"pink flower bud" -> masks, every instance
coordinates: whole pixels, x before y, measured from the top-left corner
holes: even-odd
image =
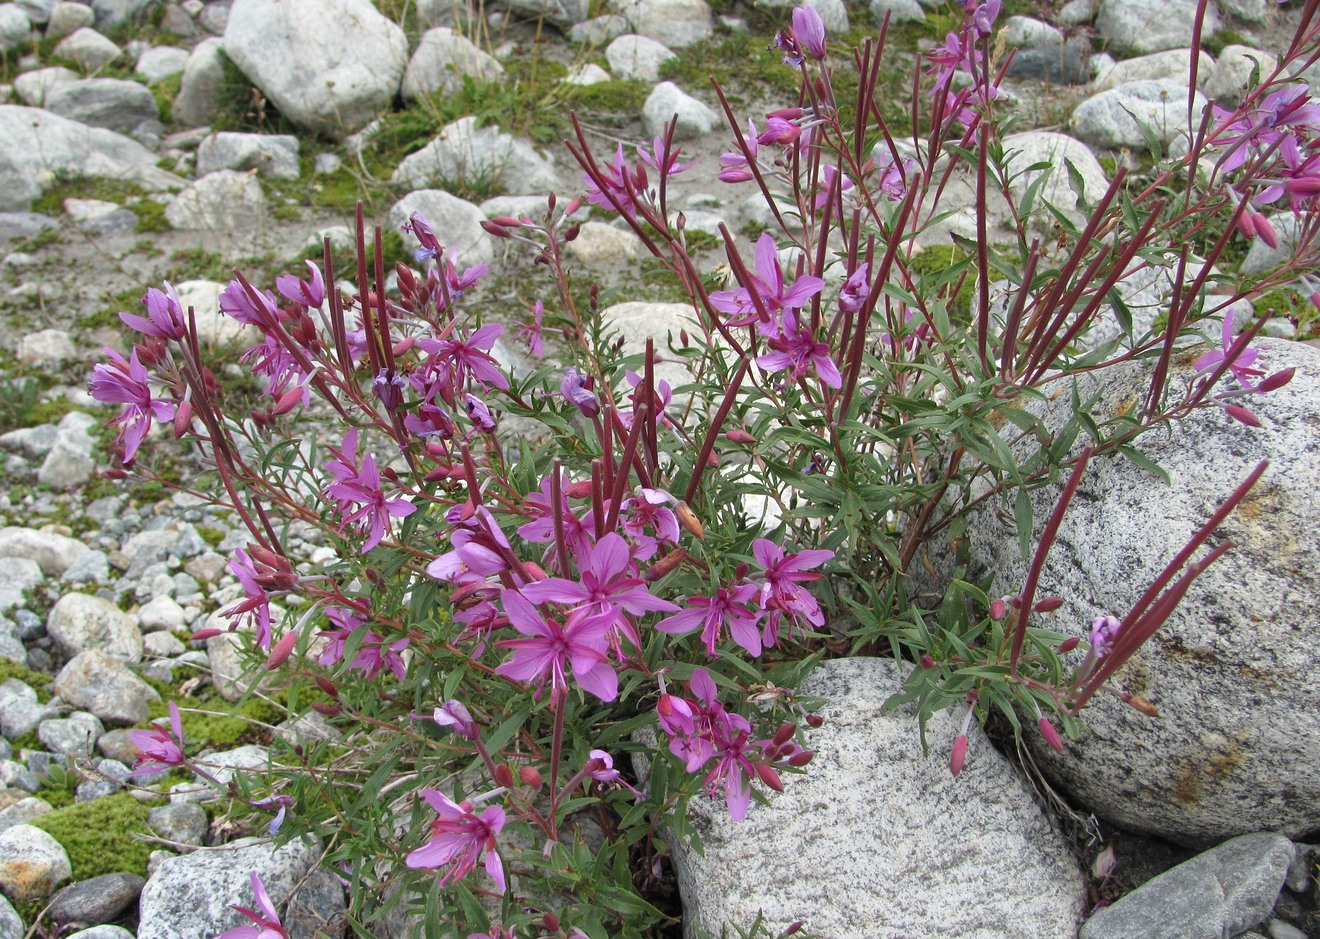
[[[493,220],[485,220],[480,223],[484,231],[494,237],[507,239],[511,237],[511,232],[506,228],[498,224]]]
[[[735,430],[724,433],[725,438],[735,443],[744,444],[751,444],[756,442],[756,438],[751,434],[742,430]]]
[[[1317,291],[1310,294],[1309,299],[1313,306],[1320,310],[1320,291]]]
[[[928,654],[923,654],[920,658],[918,664],[920,668],[928,670],[936,667],[936,663],[933,657]]]
[[[788,765],[795,768],[800,768],[805,766],[811,762],[814,757],[814,751],[805,750],[797,753],[787,761]]]
[[[291,631],[283,636],[272,649],[265,666],[266,671],[274,671],[287,661],[295,647],[298,636],[297,632]]]
[[[1056,650],[1058,654],[1064,654],[1072,651],[1080,644],[1080,637],[1070,637],[1059,644]]]
[[[805,716],[805,721],[810,728],[815,729],[821,727],[824,722],[823,718],[816,714],[809,714]]]
[[[569,203],[564,212],[565,216],[573,216],[582,206],[584,201],[582,197],[577,197]]]
[[[1261,381],[1257,389],[1260,393],[1268,393],[1286,385],[1292,378],[1296,370],[1291,367],[1269,375]]]
[[[192,633],[190,639],[194,641],[202,641],[221,634],[221,630],[213,628],[205,628]]]
[[[591,497],[593,488],[591,480],[584,480],[579,482],[571,484],[564,489],[564,494],[569,498],[573,498],[578,499]]]
[[[1238,405],[1229,404],[1225,406],[1225,410],[1231,418],[1248,426],[1258,428],[1262,426],[1260,420],[1250,411]]]
[[[797,725],[793,723],[785,723],[778,728],[772,739],[776,745],[781,745],[787,742],[793,738],[797,729]]]
[[[281,395],[272,411],[272,415],[281,415],[290,412],[302,402],[304,391],[301,387],[295,387],[290,389]]]
[[[1279,241],[1277,233],[1272,225],[1264,214],[1257,214],[1252,218],[1253,225],[1260,238],[1272,249],[1276,249],[1279,245]]]
[[[542,775],[536,768],[529,766],[524,766],[519,769],[518,777],[521,783],[535,790],[539,790],[543,783]]]
[[[1052,724],[1046,717],[1042,716],[1038,721],[1038,728],[1049,746],[1057,752],[1064,753],[1064,744],[1058,732]]]
[[[951,774],[955,777],[960,774],[965,764],[968,742],[967,734],[961,734],[955,740],[950,759],[950,768]]]
[[[992,621],[1002,621],[1007,615],[1008,611],[1008,604],[1003,598],[997,598],[990,603],[989,610],[989,615]]]
[[[1044,598],[1036,603],[1033,608],[1034,612],[1043,613],[1051,612],[1060,608],[1064,603],[1063,598],[1055,596]]]
[[[499,764],[495,767],[493,775],[496,784],[505,788],[512,788],[514,779],[513,774],[510,768],[507,764]]]
[[[192,416],[192,411],[190,401],[184,400],[178,406],[173,423],[173,430],[176,439],[181,439],[191,430]]]

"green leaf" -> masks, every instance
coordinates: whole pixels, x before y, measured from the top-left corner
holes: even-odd
[[[1134,121],[1146,142],[1148,150],[1154,162],[1159,163],[1162,158],[1162,145],[1160,139],[1155,130],[1149,123],[1139,117],[1129,108],[1122,106],[1122,108]],[[1170,107],[1177,106],[1170,102]]]
[[[1171,478],[1168,472],[1135,447],[1128,445],[1117,447],[1119,452],[1135,465],[1158,477],[1166,484],[1171,484]]]
[[[1032,500],[1025,487],[1019,487],[1016,494],[1014,515],[1018,530],[1019,544],[1021,555],[1024,561],[1029,559],[1031,555],[1031,545],[1033,538],[1034,517]]]
[[[1076,197],[1076,208],[1089,215],[1092,207],[1086,197],[1084,178],[1071,159],[1065,159],[1065,165],[1068,175],[1070,188]]]

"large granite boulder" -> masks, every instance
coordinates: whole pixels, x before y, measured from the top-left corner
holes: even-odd
[[[401,28],[380,14],[368,0],[234,0],[224,35],[224,53],[275,105],[284,116],[310,130],[341,138],[360,128],[387,107],[397,91],[408,58],[406,38]]]
[[[1230,539],[1235,547],[1198,578],[1168,621],[1115,676],[1114,685],[1154,702],[1160,717],[1146,717],[1111,695],[1097,694],[1081,715],[1088,729],[1061,754],[1036,744],[1035,758],[1047,775],[1089,809],[1125,827],[1196,847],[1250,831],[1277,831],[1295,838],[1320,826],[1320,648],[1309,640],[1320,626],[1320,538],[1314,523],[1320,508],[1320,350],[1298,343],[1260,339],[1261,365],[1270,371],[1295,366],[1293,382],[1269,395],[1236,400],[1260,417],[1262,428],[1235,423],[1219,408],[1202,409],[1169,429],[1139,438],[1138,448],[1171,475],[1171,485],[1122,457],[1100,459],[1087,470],[1044,566],[1038,590],[1066,599],[1049,628],[1086,638],[1093,617],[1125,614],[1168,562],[1262,458],[1272,465],[1211,543]],[[1021,591],[1028,567],[1019,552],[1013,514],[987,510],[976,516],[969,528],[971,554],[978,570],[993,573],[996,595]],[[1132,363],[1079,377],[1076,389],[1084,401],[1099,398],[1092,415],[1101,426],[1145,400],[1150,364]],[[1069,391],[1048,402],[1028,404],[1054,433],[1072,416]],[[1173,359],[1169,384],[1175,396],[1193,380],[1194,349]],[[1032,498],[1038,536],[1058,497],[1062,484],[1038,490]]]

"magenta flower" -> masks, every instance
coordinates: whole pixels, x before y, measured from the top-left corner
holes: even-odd
[[[542,335],[542,325],[544,313],[543,301],[537,299],[531,311],[533,315],[531,321],[521,325],[515,336],[522,340],[527,348],[528,354],[539,360],[544,357],[544,343]]]
[[[648,183],[645,167],[639,163],[634,169],[625,158],[622,143],[619,143],[612,163],[600,167],[601,178],[599,186],[590,174],[584,173],[583,178],[588,202],[603,209],[620,212],[630,218],[635,217],[637,202],[644,197]]]
[[[311,260],[304,261],[309,273],[309,280],[304,281],[290,274],[279,275],[276,279],[276,288],[281,295],[293,302],[309,308],[320,308],[325,300],[325,283],[319,267]]]
[[[503,331],[503,325],[489,324],[475,331],[468,338],[434,339],[420,339],[416,345],[431,356],[426,365],[440,376],[443,383],[456,390],[466,387],[470,381],[502,389],[509,389],[509,381],[499,369],[499,363],[490,353],[490,349]]]
[[[169,340],[178,340],[183,336],[185,323],[184,316],[176,291],[169,282],[164,282],[165,292],[150,287],[142,301],[147,310],[147,318],[125,312],[119,312],[120,318],[128,327],[148,336]]]
[[[479,734],[478,728],[469,711],[461,702],[452,699],[434,709],[433,719],[440,727],[450,727],[460,736],[469,740],[476,740]]]
[[[756,626],[762,613],[758,610],[749,610],[747,604],[757,596],[759,590],[752,584],[720,586],[714,598],[690,597],[686,600],[687,608],[657,623],[655,629],[671,634],[684,634],[700,627],[709,656],[715,656],[722,631],[727,627],[733,641],[754,656],[762,652],[762,640]]]
[[[789,370],[791,380],[797,380],[814,371],[821,384],[838,390],[842,385],[842,376],[831,357],[828,345],[815,339],[808,327],[799,327],[795,312],[785,309],[781,315],[781,330],[779,335],[768,338],[766,343],[772,351],[756,359],[757,364],[768,372],[774,373]]]
[[[259,580],[259,573],[254,560],[242,549],[236,549],[234,558],[230,560],[229,567],[245,590],[246,598],[222,611],[222,615],[228,617],[236,629],[240,619],[246,617],[255,631],[258,647],[266,651],[270,649],[272,621],[269,596]]]
[[[527,541],[552,545],[545,558],[553,563],[556,559],[557,550],[554,546],[556,539],[554,528],[553,481],[547,475],[539,486],[539,492],[529,493],[524,502],[527,517],[531,519],[516,530],[517,535]],[[585,519],[577,517],[563,491],[569,484],[565,478],[562,482],[559,510],[566,548],[573,558],[586,557],[590,554],[593,541],[593,530],[590,523],[591,517],[590,512]]]
[[[721,170],[717,177],[721,181],[728,183],[746,182],[754,178],[749,162],[755,162],[758,154],[758,132],[753,122],[749,120],[747,134],[745,138],[747,153],[739,151],[729,151],[722,154],[719,159]]]
[[[403,230],[411,232],[417,239],[421,246],[414,251],[415,260],[419,264],[428,259],[434,258],[443,253],[444,249],[439,243],[435,232],[421,213],[415,212],[409,216],[409,221],[402,226]]]
[[[827,550],[807,550],[786,556],[780,547],[767,539],[756,539],[753,544],[753,553],[756,560],[765,570],[763,584],[760,590],[760,606],[768,615],[762,638],[765,646],[773,648],[777,643],[780,620],[787,615],[793,623],[818,627],[824,624],[824,615],[814,597],[800,585],[821,579],[823,575],[811,571],[834,557],[834,552]]]
[[[235,906],[230,907],[252,921],[252,925],[244,926],[231,929],[219,935],[215,939],[288,939],[288,935],[280,922],[278,914],[257,873],[250,873],[252,887],[260,913],[244,907]]]
[[[219,306],[221,312],[245,324],[256,326],[264,331],[272,328],[279,320],[279,314],[274,296],[270,291],[256,292],[256,301],[239,280],[232,280],[219,296]]]
[[[728,809],[736,821],[745,817],[751,798],[750,776],[755,775],[765,778],[768,765],[758,769],[763,751],[750,740],[751,724],[740,715],[728,713],[718,699],[718,689],[705,669],[695,669],[689,687],[699,700],[694,701],[663,694],[657,707],[661,725],[671,737],[670,751],[684,762],[687,773],[695,772],[715,758],[716,763],[703,782],[712,797],[718,789],[723,788]],[[777,781],[770,770],[770,780]]]
[[[841,174],[833,165],[825,164],[821,170],[821,180],[819,184],[819,189],[814,199],[814,207],[821,210],[829,199],[830,190],[836,178],[840,178],[839,189],[840,193],[853,189],[855,185],[852,179],[845,174]]]
[[[598,399],[594,392],[590,390],[591,379],[576,368],[571,366],[566,369],[560,385],[560,395],[576,407],[580,413],[587,417],[596,417],[600,412],[601,407]]]
[[[1105,658],[1112,650],[1113,644],[1116,640],[1122,625],[1119,619],[1111,615],[1107,615],[1094,619],[1089,638],[1091,653],[1095,659]]]
[[[122,411],[109,422],[109,426],[121,426],[115,444],[123,450],[122,460],[126,464],[130,463],[150,428],[153,417],[162,423],[171,421],[175,413],[175,404],[152,399],[147,368],[139,361],[136,346],[127,361],[112,349],[104,348],[112,362],[95,365],[88,392],[98,401],[125,405]]]
[[[672,611],[680,609],[674,603],[653,596],[643,580],[635,574],[630,547],[620,535],[609,531],[592,547],[587,557],[578,559],[581,568],[578,582],[562,578],[552,578],[524,585],[521,595],[534,604],[555,603],[569,606],[574,613],[591,618],[601,617],[610,626],[621,631],[640,652],[641,644],[635,628],[623,612],[639,615],[654,611]]]
[[[240,361],[255,361],[251,368],[255,375],[265,375],[268,380],[266,394],[273,398],[279,398],[293,388],[302,388],[302,404],[305,408],[310,402],[310,392],[307,386],[310,373],[305,371],[286,346],[272,334],[266,333],[261,344],[251,347],[240,356]]]
[[[550,678],[553,697],[567,692],[566,665],[571,665],[574,680],[586,691],[604,701],[613,701],[617,696],[617,675],[606,659],[607,635],[612,624],[604,617],[570,613],[563,624],[544,618],[533,604],[516,590],[505,589],[501,595],[504,608],[513,628],[528,638],[499,641],[497,645],[515,650],[513,657],[496,668],[496,673],[521,681],[537,680],[538,693],[546,678]]]
[[[365,624],[367,618],[357,608],[338,606],[328,606],[326,610],[327,617],[335,629],[319,631],[318,635],[328,640],[318,655],[317,660],[321,665],[333,665],[343,658],[345,643],[353,632]]]
[[[338,459],[326,465],[341,481],[326,488],[326,494],[336,499],[342,516],[341,526],[354,526],[359,533],[365,533],[367,537],[360,551],[365,554],[378,545],[390,527],[392,518],[404,518],[416,512],[416,506],[402,496],[387,499],[382,489],[379,473],[372,455],[368,454],[362,458],[360,467],[354,476],[340,475],[336,468],[343,465]],[[356,432],[351,429],[345,439],[345,451],[349,451],[351,438],[352,449],[356,449]]]
[[[826,39],[826,31],[821,16],[815,8],[810,6],[803,6],[795,9],[792,14],[793,32],[800,43],[813,58],[819,61],[825,57],[826,53],[825,43]]]
[[[130,732],[130,740],[140,753],[134,766],[135,772],[153,774],[183,763],[185,759],[183,748],[183,734],[179,710],[172,700],[169,704],[170,726],[169,730],[156,723],[152,724],[152,730],[135,730]]]
[[[639,488],[636,496],[625,501],[621,507],[623,531],[635,541],[645,538],[645,528],[649,526],[655,534],[655,539],[662,543],[677,544],[680,536],[679,524],[675,513],[665,505],[675,503],[674,497],[664,490]]]
[[[406,670],[401,653],[410,644],[407,637],[386,645],[385,639],[369,629],[364,632],[362,642],[349,668],[363,673],[368,680],[374,680],[384,668],[388,668],[398,680],[403,681],[406,676]]]
[[[431,837],[427,844],[411,852],[405,860],[406,866],[416,869],[436,869],[447,866],[449,870],[440,877],[440,885],[445,886],[466,876],[485,852],[485,870],[502,892],[507,889],[502,863],[496,848],[496,838],[505,823],[505,813],[499,806],[489,806],[478,816],[471,801],[456,803],[434,789],[422,789],[421,794],[436,812],[438,817],[431,825]]]
[[[735,326],[747,325],[760,319],[769,323],[780,310],[801,308],[823,288],[823,280],[813,276],[803,276],[786,288],[774,239],[767,231],[760,236],[755,251],[755,275],[749,275],[750,283],[735,290],[717,291],[710,295],[711,305],[717,310],[735,317],[729,324]],[[764,316],[758,312],[753,293],[760,303]]]
[[[1235,340],[1233,326],[1234,312],[1231,308],[1225,311],[1221,334],[1221,349],[1205,353],[1194,362],[1194,369],[1199,372],[1210,372],[1216,370],[1225,359]],[[1243,389],[1254,390],[1257,386],[1253,380],[1264,375],[1264,371],[1253,367],[1259,357],[1259,350],[1248,347],[1240,352],[1229,366],[1229,370]]]
[[[465,393],[463,400],[464,410],[476,430],[489,433],[494,431],[496,427],[495,421],[486,403],[471,393]]]

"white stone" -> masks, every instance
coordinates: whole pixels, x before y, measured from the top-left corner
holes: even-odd
[[[611,80],[610,73],[594,63],[587,62],[572,68],[562,80],[565,84],[580,86],[588,86]]]
[[[1085,144],[1064,134],[1041,131],[1029,131],[1004,138],[1005,153],[1011,155],[1012,192],[1019,201],[1029,186],[1044,172],[1050,172],[1050,179],[1037,192],[1037,203],[1032,213],[1052,228],[1053,218],[1044,205],[1052,205],[1080,221],[1084,214],[1077,207],[1077,195],[1073,190],[1068,165],[1072,165],[1082,179],[1084,198],[1094,205],[1108,189],[1108,181],[1098,160]],[[1025,171],[1028,166],[1049,161],[1052,169]]]
[[[690,335],[700,333],[695,313],[690,305],[678,303],[624,302],[602,309],[600,316],[607,329],[616,332],[623,341],[622,354],[641,358],[645,353],[647,339],[652,340],[656,359],[654,373],[657,384],[664,379],[673,387],[692,382],[692,377],[686,366],[669,352],[670,344],[679,345],[681,331],[686,329]]]
[[[1173,49],[1115,62],[1108,68],[1098,72],[1090,87],[1095,92],[1111,89],[1132,81],[1159,79],[1176,80],[1185,90],[1185,80],[1190,74],[1191,49]],[[1202,88],[1215,70],[1215,60],[1202,50],[1198,55],[1198,82]]]
[[[0,834],[0,888],[13,900],[23,902],[41,900],[53,893],[57,886],[72,876],[71,864],[63,846],[47,832],[30,825],[23,824],[11,827]]]
[[[511,194],[540,194],[560,189],[560,179],[551,161],[539,153],[526,141],[501,132],[497,126],[477,127],[477,117],[468,116],[446,125],[430,143],[401,162],[390,180],[397,186],[415,190],[430,187],[449,189],[459,184],[492,186]]]
[[[168,46],[146,48],[139,56],[136,65],[136,71],[145,76],[151,85],[183,71],[190,57],[189,51],[181,48]]]
[[[32,30],[32,23],[27,14],[18,5],[11,3],[2,3],[0,7],[0,52],[7,52],[18,48],[30,40]]]
[[[368,0],[234,0],[224,35],[224,53],[275,105],[283,116],[306,128],[341,138],[366,124],[391,103],[407,62],[407,41],[401,28],[380,14]]]
[[[199,43],[194,47],[185,66],[178,94],[172,108],[172,118],[177,126],[196,127],[210,123],[219,105],[219,96],[225,73],[222,39],[210,38]]]
[[[103,78],[90,78],[57,86],[47,92],[44,107],[51,112],[89,126],[98,127],[125,134],[132,134],[145,122],[159,120],[158,105],[150,90],[135,81]]]
[[[135,141],[109,130],[90,127],[40,109],[17,106],[0,106],[0,211],[24,211],[46,186],[61,177],[113,178],[135,183],[153,191],[175,187],[181,184],[181,179],[154,166],[157,158],[153,152]],[[41,140],[41,147],[30,146],[31,140]]]
[[[7,557],[27,558],[36,562],[47,577],[58,578],[75,561],[90,549],[82,542],[56,533],[12,526],[0,529],[0,556]]]
[[[119,56],[121,50],[114,42],[90,27],[85,27],[76,30],[58,43],[54,50],[55,56],[72,60],[85,70],[94,70],[108,64]]]
[[[1108,40],[1108,51],[1118,54],[1144,54],[1168,49],[1187,48],[1192,45],[1193,27],[1197,5],[1186,0],[1101,0],[1095,22],[1097,31]],[[1219,31],[1221,22],[1215,3],[1211,0],[1207,8],[1201,36],[1208,37]]]
[[[71,70],[60,66],[55,66],[24,72],[14,79],[14,90],[22,104],[34,107],[41,107],[44,103],[47,93],[62,85],[79,80],[79,76]]]
[[[605,55],[611,71],[621,79],[636,79],[652,83],[659,82],[662,63],[676,57],[673,51],[663,44],[647,37],[633,34],[616,37],[606,48]]]
[[[56,693],[67,703],[77,708],[89,711],[105,723],[120,726],[137,724],[147,720],[150,702],[159,700],[160,696],[154,689],[129,669],[122,660],[95,650],[87,650],[78,654],[56,675],[54,685]]]
[[[1130,82],[1097,94],[1082,102],[1074,111],[1071,123],[1076,136],[1094,145],[1113,148],[1126,147],[1145,147],[1146,139],[1138,124],[1138,119],[1152,129],[1159,140],[1167,144],[1188,131],[1187,86],[1170,80],[1146,80]],[[1193,117],[1198,124],[1206,99],[1197,91],[1193,106]]]
[[[710,9],[705,0],[622,0],[619,11],[625,15],[636,33],[657,40],[672,49],[682,49],[711,35],[713,24]]]
[[[825,662],[802,684],[802,694],[825,698],[822,728],[808,732],[805,746],[816,754],[803,775],[784,775],[782,793],[766,792],[769,805],[752,804],[744,821],[732,821],[723,800],[692,799],[688,817],[700,834],[703,854],[678,845],[674,852],[688,936],[747,927],[760,913],[768,934],[775,935],[801,919],[804,933],[828,937],[863,936],[872,939],[955,936],[1025,939],[1073,936],[1086,887],[1065,840],[1055,832],[1020,777],[973,724],[967,765],[956,779],[949,773],[948,752],[961,727],[961,714],[938,712],[925,728],[932,752],[924,756],[916,716],[910,707],[882,714],[885,698],[901,690],[904,665],[888,659],[844,658]]]
[[[678,141],[693,139],[713,131],[719,121],[714,111],[702,102],[680,90],[673,82],[665,81],[655,86],[643,107],[642,116],[643,125],[648,137],[655,137],[663,134],[668,123],[677,116],[673,140]]]
[[[91,8],[81,3],[69,2],[59,2],[54,5],[46,29],[46,39],[59,39],[69,35],[81,28],[93,26],[95,15]]]
[[[428,98],[434,94],[450,95],[462,90],[465,75],[478,82],[493,82],[501,80],[505,71],[500,63],[461,34],[449,28],[440,27],[428,31],[424,34],[404,73],[401,90],[405,99]]]
[[[1196,846],[1251,831],[1277,831],[1293,837],[1320,828],[1320,800],[1313,798],[1320,767],[1320,653],[1314,643],[1297,641],[1320,627],[1312,597],[1320,593],[1320,546],[1312,535],[1320,484],[1320,431],[1312,417],[1320,403],[1320,350],[1292,341],[1258,340],[1260,369],[1297,368],[1291,383],[1276,393],[1237,399],[1264,423],[1253,429],[1233,421],[1216,406],[1197,411],[1164,433],[1141,436],[1137,448],[1171,474],[1171,486],[1118,455],[1092,464],[1063,522],[1056,548],[1045,561],[1038,590],[1067,600],[1048,628],[1084,637],[1096,615],[1124,615],[1175,554],[1262,458],[1272,461],[1265,475],[1211,542],[1233,541],[1234,548],[1199,577],[1166,623],[1116,675],[1116,687],[1144,696],[1159,709],[1158,720],[1143,716],[1111,695],[1097,694],[1081,716],[1089,731],[1060,755],[1032,743],[1037,764],[1080,804],[1123,827]],[[976,570],[994,572],[993,595],[1019,592],[1027,572],[1011,522],[988,510],[975,517],[968,531]],[[1080,376],[1077,391],[1083,400],[1099,399],[1093,416],[1101,424],[1145,399],[1152,363],[1148,360]],[[1044,415],[1047,434],[1072,417],[1069,392],[1052,402],[1024,405]],[[1177,396],[1192,380],[1197,349],[1173,358],[1169,384]],[[1045,525],[1063,481],[1032,493],[1037,533]]]
[[[645,247],[630,229],[620,228],[608,223],[599,221],[588,221],[582,224],[577,237],[566,245],[566,251],[580,261],[590,264],[616,264],[648,254]]]
[[[165,218],[174,228],[183,231],[205,231],[224,238],[252,238],[266,218],[265,198],[255,175],[228,170],[222,170],[208,174],[187,187],[166,207]]]
[[[52,608],[48,616],[46,630],[67,657],[91,649],[129,661],[140,659],[143,647],[141,634],[135,619],[122,611],[111,602],[100,597],[71,592],[62,597]]]
[[[53,369],[77,357],[77,348],[71,336],[67,331],[56,329],[45,329],[21,337],[17,343],[16,358],[23,364],[44,369]]]
[[[1261,78],[1267,77],[1277,65],[1277,56],[1259,49],[1241,45],[1228,45],[1222,50],[1217,64],[1203,87],[1207,96],[1221,105],[1229,107],[1235,106],[1241,99],[1247,83],[1254,68],[1259,67]]]
[[[869,7],[871,14],[877,23],[882,23],[888,14],[891,23],[897,23],[907,21],[925,21],[925,14],[922,5],[918,0],[871,0]]]
[[[197,175],[203,176],[219,170],[256,171],[263,177],[281,179],[297,179],[300,174],[298,137],[290,135],[274,135],[228,132],[222,132],[206,136],[197,149]]]

